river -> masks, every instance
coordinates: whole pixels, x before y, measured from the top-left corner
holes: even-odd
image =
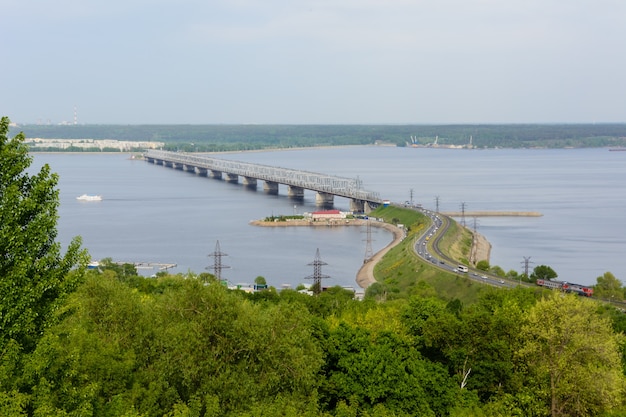
[[[606,149],[512,150],[505,149],[479,150],[411,148],[365,146],[219,154],[215,157],[310,171],[361,179],[365,189],[379,192],[381,197],[396,202],[412,201],[434,210],[438,201],[440,211],[460,211],[462,204],[466,210],[539,211],[543,217],[494,217],[466,218],[468,227],[475,228],[492,243],[491,263],[507,270],[523,271],[524,258],[529,258],[531,269],[538,265],[549,265],[558,273],[559,279],[590,285],[607,270],[622,280],[626,275],[626,218],[623,214],[626,201],[626,152],[610,152]],[[223,276],[233,283],[248,283],[263,275],[272,286],[310,282],[316,250],[320,250],[327,285],[355,286],[354,279],[365,255],[367,233],[359,228],[265,228],[250,226],[249,221],[273,215],[315,211],[315,194],[306,190],[304,202],[290,200],[282,185],[277,196],[265,195],[261,185],[254,191],[242,186],[130,159],[129,154],[98,154],[36,153],[32,169],[36,169],[46,162],[60,175],[59,241],[66,246],[72,236],[80,236],[94,259],[109,257],[119,261],[177,263],[172,272],[204,272],[214,264],[213,252],[218,241],[222,252]],[[392,241],[391,233],[376,229],[372,236],[372,247],[375,252]],[[104,195],[101,202],[80,202],[75,198],[84,193]],[[335,207],[344,210],[350,208],[347,199],[335,198]]]

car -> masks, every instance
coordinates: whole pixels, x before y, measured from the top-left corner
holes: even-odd
[[[502,284],[506,283],[505,282],[505,281],[501,279],[500,282]]]
[[[481,275],[482,280],[483,279],[487,279],[487,276],[485,275]]]
[[[444,264],[444,261],[443,260],[439,260],[440,265],[441,264]]]

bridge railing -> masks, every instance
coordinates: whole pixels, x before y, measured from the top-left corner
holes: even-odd
[[[378,193],[362,189],[362,180],[335,176],[300,170],[229,160],[214,158],[209,156],[156,150],[149,150],[145,152],[144,157],[192,166],[209,170],[223,172],[296,187],[322,192],[353,199],[377,203],[382,202]]]

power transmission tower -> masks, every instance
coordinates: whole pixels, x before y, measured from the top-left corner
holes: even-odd
[[[529,277],[529,264],[533,263],[534,262],[530,261],[531,257],[524,257],[524,261],[520,262],[524,265],[524,275],[526,278],[527,280]],[[520,278],[520,285],[521,283],[521,276]]]
[[[437,196],[435,197],[436,207],[436,212],[439,213],[439,203],[440,199],[439,196]]]
[[[322,279],[330,278],[330,276],[322,274],[321,269],[322,266],[328,264],[321,260],[320,253],[318,247],[315,258],[313,262],[308,264],[309,266],[313,266],[314,271],[312,275],[306,277],[305,279],[313,279],[313,284],[312,288],[314,293],[317,294],[321,293],[322,289],[321,283]]]
[[[410,206],[412,207],[414,206],[413,201],[413,189],[410,189]]]
[[[461,224],[464,228],[466,226],[465,215],[465,210],[466,204],[467,203],[463,202],[461,204]]]
[[[207,255],[209,257],[214,257],[214,264],[207,267],[206,269],[212,269],[214,275],[217,280],[222,281],[222,269],[226,269],[231,267],[223,264],[222,263],[222,257],[228,254],[221,252],[219,240],[216,243],[214,252]]]
[[[470,262],[471,260],[472,264],[476,265],[477,261],[478,239],[477,238],[477,226],[478,222],[477,217],[473,216],[473,242],[471,252],[471,257]]]
[[[366,248],[365,252],[364,263],[366,263],[370,261],[373,256],[372,242],[373,240],[371,236],[372,233],[370,220],[368,219],[366,227]]]

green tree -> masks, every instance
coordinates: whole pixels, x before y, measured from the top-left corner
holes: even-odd
[[[484,271],[489,271],[490,267],[489,261],[485,260],[481,260],[476,264],[476,268],[479,270]]]
[[[624,289],[621,282],[610,272],[606,272],[601,276],[597,277],[596,281],[596,285],[594,287],[594,295],[600,298],[611,299],[616,299],[620,300],[624,298]]]
[[[61,255],[61,246],[55,241],[57,234],[56,225],[58,217],[59,196],[57,191],[58,175],[51,172],[46,163],[37,174],[30,175],[26,172],[32,161],[22,132],[12,139],[8,138],[9,119],[3,116],[0,122],[0,350],[13,338],[26,352],[31,351],[46,327],[52,314],[61,304],[66,295],[74,290],[80,280],[88,259],[86,251],[80,248],[81,240],[75,237],[70,244],[65,255]],[[82,266],[76,271],[69,273],[75,266]]]
[[[535,283],[538,279],[549,280],[554,279],[558,277],[558,275],[551,267],[544,265],[537,265],[533,270],[530,276],[530,281]]]
[[[205,285],[197,280],[178,277],[153,279],[149,281],[166,281],[159,291],[144,293],[130,290],[129,283],[120,281],[111,270],[100,274],[90,273],[85,282],[69,299],[62,321],[48,329],[29,360],[25,379],[33,391],[30,407],[36,415],[83,415],[106,416],[139,415],[147,416],[306,415],[308,410],[317,406],[316,391],[322,353],[312,335],[311,316],[296,303],[253,303],[246,300],[244,294],[228,290],[216,282]],[[276,410],[262,414],[260,410]]]
[[[523,345],[518,352],[528,370],[528,379],[535,387],[534,394],[542,398],[550,416],[582,416],[601,415],[617,407],[622,401],[626,385],[622,368],[619,347],[623,342],[623,336],[614,333],[609,320],[596,313],[596,304],[586,300],[582,300],[576,296],[554,292],[551,296],[538,302],[526,315],[521,334]]]
[[[328,410],[343,409],[345,404],[368,413],[383,407],[392,415],[410,415],[427,416],[444,415],[454,401],[455,388],[445,369],[439,365],[424,359],[410,343],[389,332],[371,333],[362,328],[356,328],[343,323],[333,330],[325,341],[326,361],[323,372],[326,376],[320,388],[320,399]]]
[[[493,274],[500,277],[506,277],[506,273],[503,269],[503,268],[497,265],[493,266],[491,266],[490,271]]]
[[[524,306],[533,301],[528,298],[531,293],[526,290],[500,291],[492,290],[482,294],[478,302],[463,308],[453,308],[453,302],[444,307],[442,302],[433,299],[429,300],[411,299],[404,315],[404,321],[423,354],[433,360],[445,364],[455,379],[458,387],[463,391],[474,390],[483,401],[488,401],[502,391],[516,392],[517,386],[513,358],[518,348],[518,338]]]

